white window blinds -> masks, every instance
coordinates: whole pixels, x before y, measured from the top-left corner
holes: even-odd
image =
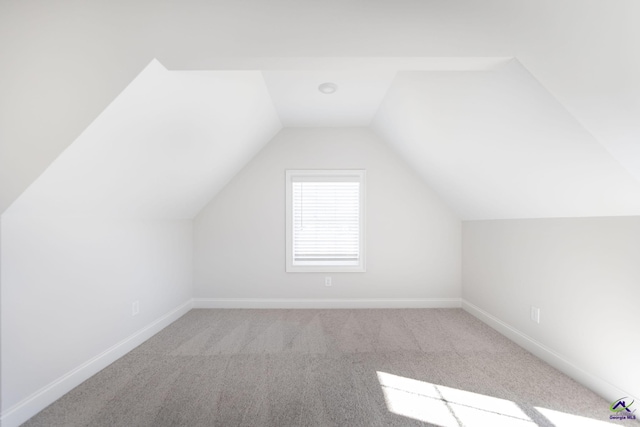
[[[286,192],[287,214],[287,257],[286,272],[365,272],[364,250],[365,176],[365,170],[287,170],[286,175],[287,188]]]
[[[294,179],[292,183],[293,231],[293,259],[294,263],[314,262],[319,264],[336,265],[357,265],[359,260],[360,234],[360,183],[356,181],[347,182],[335,180],[311,181],[298,180]]]

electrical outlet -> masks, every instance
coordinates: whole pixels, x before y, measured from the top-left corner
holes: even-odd
[[[531,306],[530,316],[532,321],[538,324],[540,323],[540,308],[533,306]]]
[[[138,302],[137,300],[132,303],[132,316],[135,316],[139,314],[139,300]]]
[[[330,276],[326,276],[325,279],[325,286],[329,287],[332,286],[332,278]]]

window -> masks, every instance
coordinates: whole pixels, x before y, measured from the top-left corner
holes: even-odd
[[[286,174],[286,272],[365,272],[364,220],[365,202],[365,170],[288,170]]]

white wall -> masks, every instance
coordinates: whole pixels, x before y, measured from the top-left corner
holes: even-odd
[[[463,222],[463,299],[537,342],[536,349],[546,348],[540,355],[559,361],[551,352],[568,362],[560,365],[601,394],[611,399],[622,397],[608,394],[621,392],[640,398],[640,372],[637,368],[640,352],[638,337],[640,289],[640,217],[511,220]],[[541,322],[537,324],[529,320],[531,304],[541,309]]]
[[[192,221],[152,221],[12,216],[4,214],[2,218],[2,377],[3,413],[36,392],[135,333],[190,299],[192,292]],[[140,312],[133,318],[131,305],[134,300],[139,300]]]
[[[353,128],[318,129],[286,128],[278,134],[211,202],[196,218],[194,223],[195,259],[195,298],[310,298],[331,299],[350,298],[460,298],[460,222],[419,177],[369,129]],[[367,228],[366,273],[332,273],[333,287],[324,287],[324,273],[285,273],[285,173],[286,169],[367,169],[366,220]]]

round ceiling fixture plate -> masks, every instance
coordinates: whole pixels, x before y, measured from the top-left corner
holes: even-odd
[[[338,88],[338,86],[334,83],[330,82],[326,82],[319,85],[318,88],[319,91],[324,94],[332,94],[336,92]]]

